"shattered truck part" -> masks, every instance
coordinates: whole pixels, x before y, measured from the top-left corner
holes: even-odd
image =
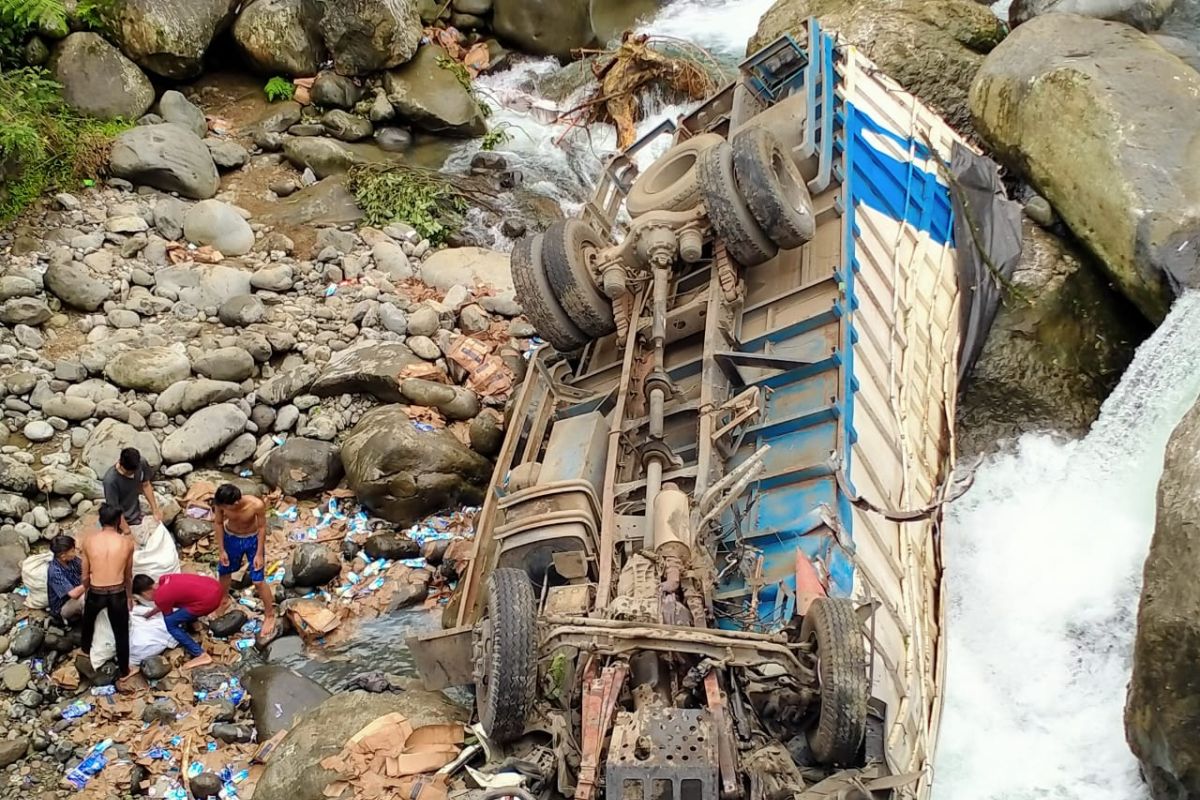
[[[575,261],[556,254],[556,281],[585,281],[612,304],[615,332],[599,335],[572,312],[586,343],[563,337],[558,317],[546,315],[564,348],[539,348],[516,395],[451,630],[412,639],[416,660],[430,686],[473,681],[483,728],[518,753],[552,751],[553,772],[542,783],[578,800],[690,800],[851,797],[928,798],[944,665],[938,522],[953,467],[953,425],[961,326],[953,199],[945,164],[968,147],[940,119],[810,19],[800,38],[784,37],[743,62],[738,79],[677,124],[666,123],[611,161],[577,224]],[[497,681],[497,629],[528,630],[529,655]],[[633,154],[666,134],[676,145],[639,180]],[[474,676],[455,663],[474,651]],[[520,591],[498,602],[497,581]]]

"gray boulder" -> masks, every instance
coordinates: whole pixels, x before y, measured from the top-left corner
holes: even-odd
[[[253,376],[257,370],[254,358],[242,347],[225,347],[206,352],[195,360],[193,365],[196,372],[216,381],[240,382]]]
[[[343,143],[323,137],[305,137],[287,136],[284,140],[283,151],[286,158],[298,169],[311,169],[318,179],[346,172],[361,159]]]
[[[310,679],[286,668],[275,665],[262,665],[250,670],[244,678],[244,685],[251,698],[251,710],[259,740],[266,741],[280,731],[288,730],[299,715],[318,706],[325,700],[331,697],[331,693]]]
[[[447,430],[427,432],[416,428],[400,406],[386,406],[367,412],[342,443],[342,460],[349,484],[361,501],[376,514],[397,524],[408,525],[425,516],[460,502],[471,504],[480,502],[491,473],[491,465],[486,459],[464,446]]]
[[[137,448],[153,472],[163,464],[158,442],[154,435],[146,431],[140,431],[127,424],[114,419],[103,419],[93,430],[81,452],[81,462],[102,477],[105,472],[117,462],[121,450],[127,447]],[[82,490],[77,487],[64,484],[63,489],[72,488]]]
[[[348,142],[354,142],[370,137],[373,132],[373,124],[365,118],[340,109],[332,109],[322,116],[321,122],[327,133],[337,139]]]
[[[1039,15],[1050,13],[1064,13],[1120,22],[1136,27],[1144,31],[1158,30],[1177,0],[1013,0],[1009,8],[1008,17],[1010,27],[1015,27]]]
[[[280,264],[272,266],[265,266],[254,272],[250,279],[251,286],[256,289],[278,292],[286,292],[291,290],[294,284],[294,275],[292,266],[288,264]]]
[[[157,112],[164,122],[177,124],[188,129],[198,137],[202,139],[208,135],[208,125],[203,111],[193,104],[181,93],[175,90],[167,90],[161,97],[157,105]]]
[[[326,52],[319,28],[321,10],[318,0],[255,0],[242,10],[233,26],[233,38],[254,69],[265,75],[281,75],[291,77],[309,76],[317,72],[326,57]]]
[[[162,446],[163,460],[168,463],[194,462],[224,447],[244,431],[249,418],[239,407],[228,402],[202,409],[193,414],[181,427],[165,439]]]
[[[0,455],[0,489],[23,494],[31,492],[37,487],[37,480],[36,475],[31,467],[7,455]]]
[[[184,221],[190,205],[176,197],[165,195],[158,198],[154,206],[153,212],[155,229],[164,237],[169,240],[177,240],[182,238]]]
[[[246,148],[234,141],[226,139],[206,138],[204,142],[219,170],[230,170],[240,168],[249,162],[250,155]]]
[[[28,325],[33,326],[40,325],[49,320],[52,315],[47,303],[39,297],[17,297],[6,301],[0,305],[0,321],[9,325]]]
[[[30,743],[29,736],[18,736],[11,739],[0,740],[0,768],[6,768],[14,764],[26,756]]]
[[[223,27],[238,4],[235,0],[121,0],[115,3],[111,33],[123,52],[148,71],[170,79],[181,80],[197,76],[202,72],[204,56],[216,33]]]
[[[324,545],[310,542],[302,544],[293,551],[289,569],[290,576],[298,587],[305,588],[322,586],[334,580],[341,573],[341,562],[337,554]]]
[[[105,376],[113,383],[122,388],[148,392],[161,392],[173,384],[189,377],[191,373],[191,365],[186,355],[172,348],[159,346],[130,350],[118,354],[109,361],[105,368]]]
[[[91,312],[98,310],[111,295],[110,285],[93,277],[89,269],[81,262],[56,256],[52,257],[44,275],[45,286],[65,304],[77,310]]]
[[[74,109],[86,115],[104,119],[135,119],[146,113],[155,99],[153,86],[140,68],[98,34],[90,32],[76,32],[63,39],[55,49],[50,65],[55,77],[63,87],[63,99]]]
[[[177,383],[161,395],[160,399],[177,387],[182,387],[182,392],[178,401],[179,405],[178,412],[190,413],[205,407],[211,405],[241,398],[243,394],[240,384],[229,381],[202,379]]]
[[[494,0],[493,27],[499,37],[512,46],[524,52],[570,59],[573,50],[588,47],[595,43],[595,35],[592,30],[589,0],[561,0],[551,3],[532,3],[525,0]]]
[[[222,323],[230,327],[242,327],[260,322],[265,315],[265,306],[257,296],[247,294],[231,297],[218,307],[218,316]]]
[[[172,292],[181,300],[198,308],[219,307],[233,297],[250,294],[251,288],[251,273],[227,265],[179,265],[156,270],[154,277],[158,289]]]
[[[499,452],[503,443],[504,433],[496,417],[492,413],[486,412],[478,415],[471,421],[469,428],[469,439],[472,449],[484,456],[490,458],[495,457]]]
[[[414,558],[421,556],[421,547],[417,542],[406,536],[392,532],[384,532],[369,537],[363,545],[363,552],[372,560],[382,559],[395,560]]]
[[[269,405],[276,406],[289,402],[297,396],[306,393],[320,374],[320,368],[311,364],[305,364],[277,375],[265,382],[259,387],[258,396],[261,401]]]
[[[1178,288],[1200,286],[1200,166],[1192,138],[1178,132],[1200,130],[1200,75],[1149,38],[1127,25],[1065,14],[1045,14],[1018,27],[986,60],[971,89],[971,107],[978,129],[1002,159],[1025,175],[1077,237],[1093,252],[1123,292],[1152,321],[1163,319]]]
[[[400,65],[409,60],[416,51],[423,34],[423,27],[418,13],[416,0],[339,0],[339,2],[325,4],[320,27],[327,47],[333,58],[335,70],[342,75],[362,75]]]
[[[86,398],[56,395],[44,400],[41,411],[46,415],[52,417],[59,417],[68,421],[79,422],[86,420],[92,417],[96,409],[96,403]]]
[[[118,135],[113,143],[109,161],[110,170],[114,176],[195,199],[207,199],[215,195],[219,186],[219,177],[210,152],[201,139],[185,127],[169,123],[135,127]]]
[[[340,352],[329,362],[311,387],[311,393],[321,397],[360,393],[369,394],[384,402],[402,402],[404,398],[399,389],[396,376],[403,367],[420,362],[405,345],[397,343],[375,342],[366,342]]]
[[[230,256],[243,255],[250,252],[254,244],[254,233],[249,224],[233,206],[218,200],[205,200],[192,206],[188,211],[184,220],[184,231],[188,240],[198,245],[210,245],[224,255]]]
[[[12,592],[22,581],[21,565],[27,555],[27,549],[20,544],[14,543],[0,544],[0,593]]]
[[[508,254],[479,247],[444,248],[433,253],[420,265],[420,276],[422,281],[443,292],[449,292],[456,284],[468,287],[483,286],[494,288],[498,295],[510,295],[514,292]]]
[[[480,412],[480,402],[478,396],[472,390],[459,386],[453,386],[429,380],[409,378],[400,383],[400,391],[403,398],[410,404],[435,408],[449,420],[466,420],[474,417]]]
[[[279,489],[287,496],[300,497],[335,488],[343,475],[339,449],[331,443],[299,437],[288,438],[283,445],[271,451],[261,469],[262,476],[269,485]]]
[[[348,110],[354,108],[362,97],[363,91],[352,79],[331,71],[323,71],[316,77],[311,90],[311,97],[314,105],[324,109],[335,108]]]
[[[468,90],[459,81],[454,72],[440,66],[439,60],[449,57],[444,49],[434,44],[428,44],[421,47],[413,59],[402,67],[384,73],[384,86],[389,100],[400,118],[424,130],[445,135],[466,137],[481,136],[488,131],[482,108]]]
[[[250,460],[255,453],[258,443],[254,434],[248,432],[240,435],[226,446],[217,459],[219,465],[231,467],[238,465]]]

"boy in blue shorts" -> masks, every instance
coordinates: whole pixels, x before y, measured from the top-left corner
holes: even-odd
[[[273,593],[265,581],[266,505],[260,498],[244,494],[233,484],[223,484],[216,491],[212,504],[214,512],[214,531],[219,550],[219,577],[223,591],[227,594],[230,588],[232,575],[239,570],[245,561],[248,565],[248,573],[263,604],[264,614],[261,637],[268,640],[273,634],[276,620]]]

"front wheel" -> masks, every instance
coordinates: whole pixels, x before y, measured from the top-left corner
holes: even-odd
[[[816,760],[823,764],[845,766],[852,765],[857,758],[865,735],[869,689],[867,684],[866,655],[864,639],[853,603],[849,599],[824,597],[814,600],[803,620],[800,639],[815,642],[820,688],[820,709],[818,721],[808,734],[809,747]]]
[[[488,737],[501,744],[513,741],[524,733],[526,722],[533,709],[537,686],[537,633],[535,600],[532,586],[525,572],[517,569],[501,568],[494,570],[488,581],[487,615],[481,623],[479,660],[476,677],[476,694],[481,724]]]

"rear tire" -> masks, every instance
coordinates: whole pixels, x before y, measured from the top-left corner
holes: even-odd
[[[778,248],[760,227],[738,189],[733,167],[732,149],[728,143],[723,142],[704,153],[698,165],[698,171],[710,222],[718,237],[722,239],[730,256],[744,267],[758,266],[776,255]]]
[[[818,762],[829,765],[852,766],[857,759],[865,736],[869,691],[867,684],[866,655],[864,639],[852,601],[841,598],[820,598],[813,601],[803,621],[801,632],[801,641],[815,640],[820,682],[820,714],[815,726],[808,733],[809,748]]]
[[[656,160],[634,183],[625,201],[626,208],[632,218],[653,211],[683,211],[693,208],[703,200],[697,168],[701,154],[724,141],[718,134],[700,134],[674,146]]]
[[[782,249],[791,249],[799,247],[811,240],[816,229],[810,193],[798,168],[777,137],[766,128],[753,126],[738,133],[732,140],[734,170],[739,188],[754,217],[768,237]]]
[[[587,343],[588,338],[571,320],[556,299],[544,270],[542,260],[542,234],[520,238],[514,247],[511,257],[511,268],[516,298],[530,322],[541,337],[557,350],[564,353],[575,351]]]
[[[483,677],[475,684],[481,724],[488,737],[501,744],[511,742],[524,734],[526,722],[534,707],[537,685],[537,637],[535,597],[528,577],[523,570],[501,568],[494,570],[488,581],[487,616],[483,624]]]
[[[556,297],[571,321],[588,337],[598,338],[613,332],[615,328],[611,302],[599,289],[591,270],[596,255],[604,246],[603,240],[585,223],[577,219],[555,221],[545,232],[542,243],[542,261],[546,277]]]

